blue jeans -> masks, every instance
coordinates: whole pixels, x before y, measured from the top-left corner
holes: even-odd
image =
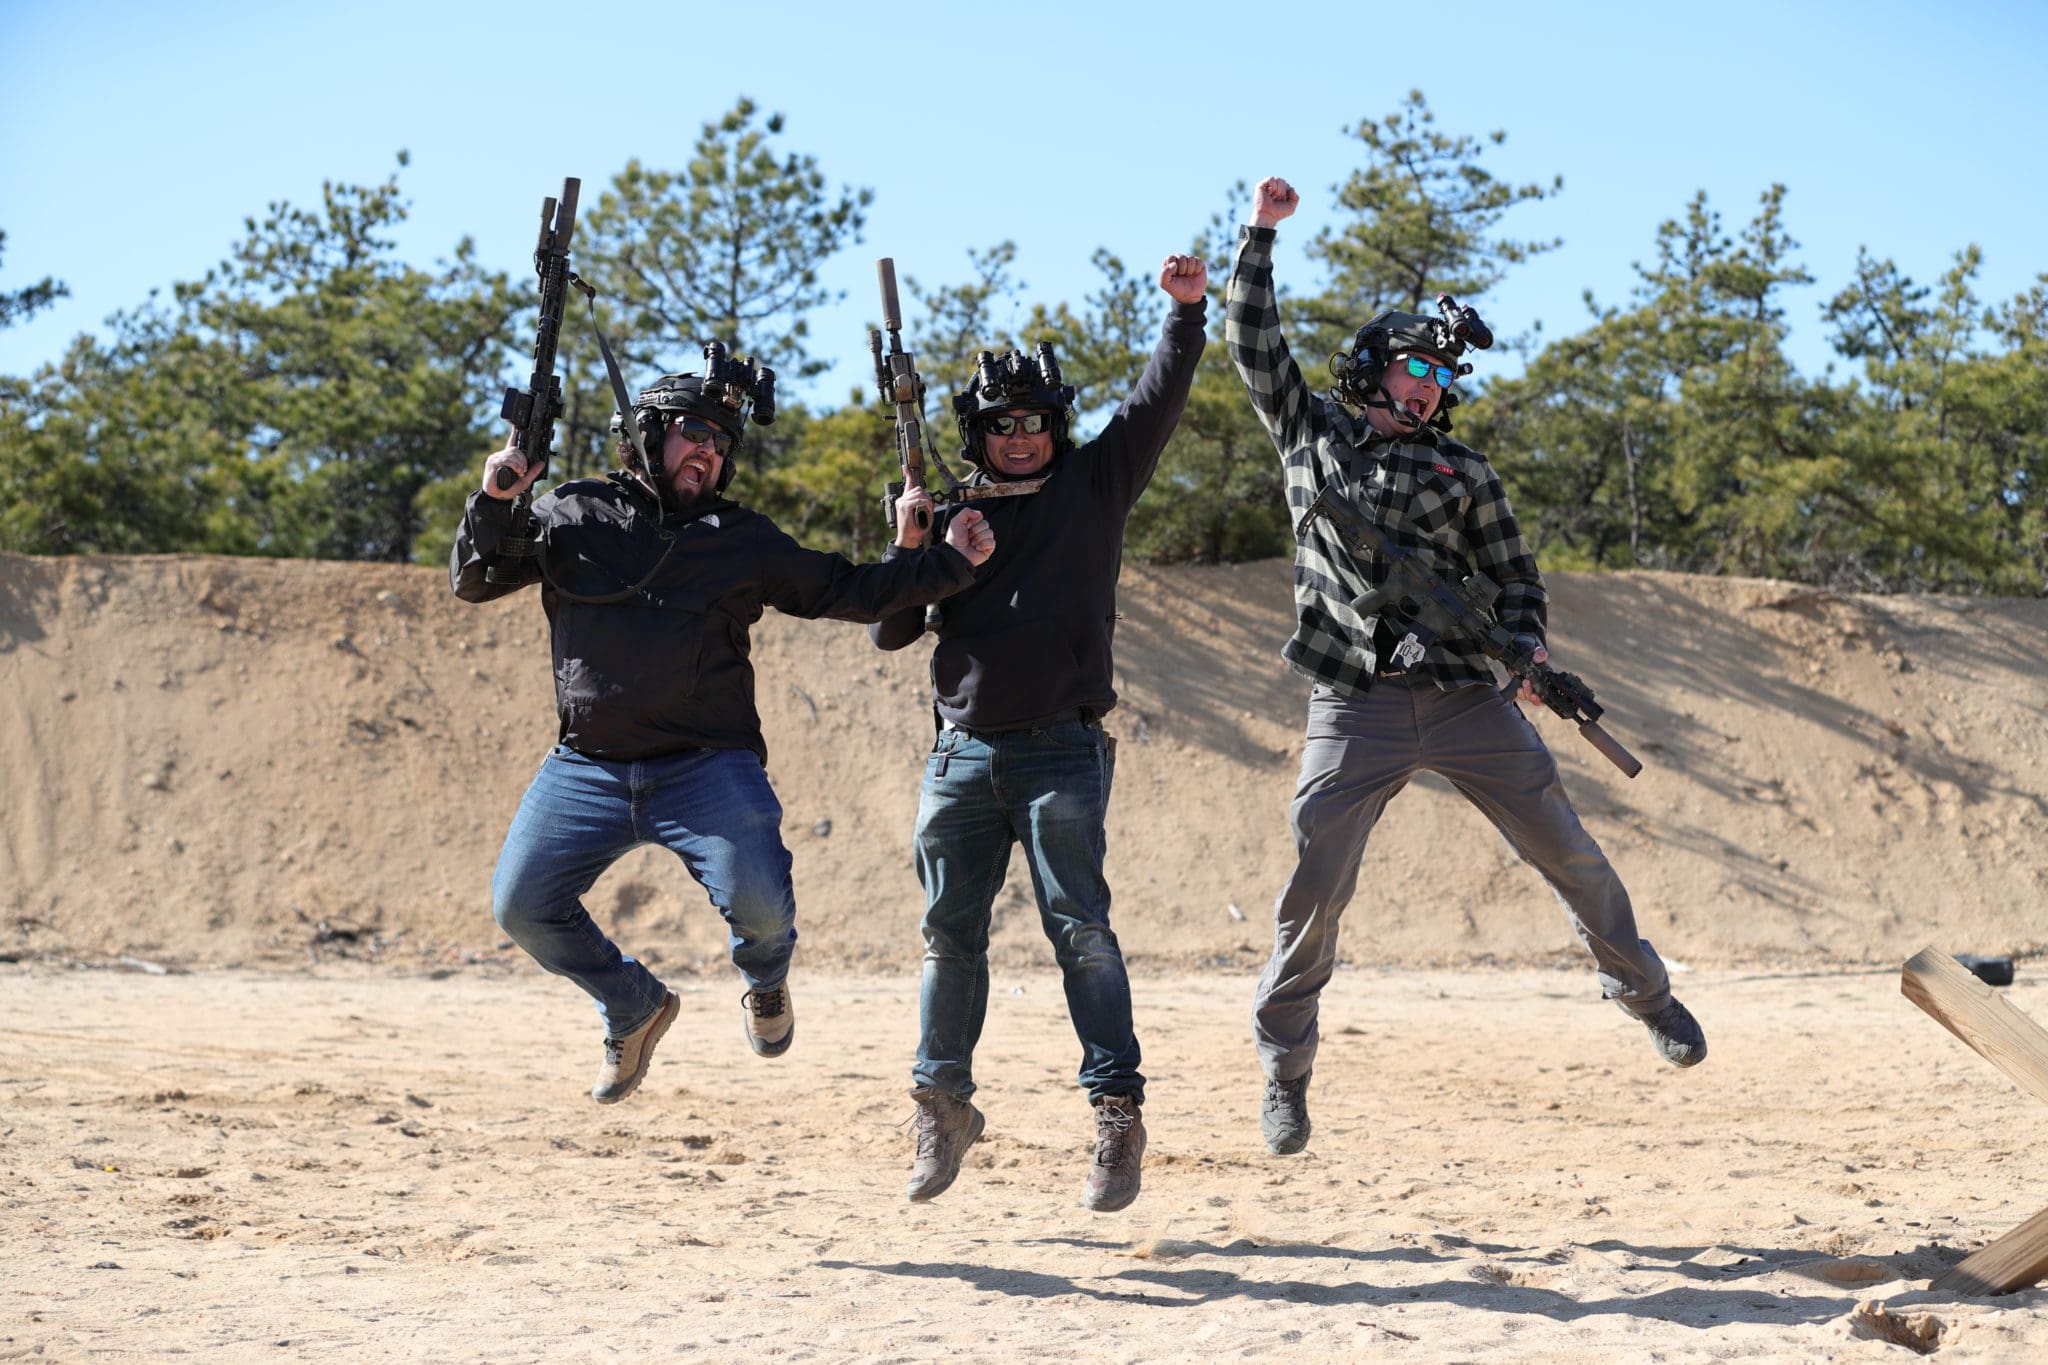
[[[623,954],[594,923],[579,899],[614,862],[639,845],[657,843],[676,853],[729,924],[731,959],[751,988],[769,988],[784,982],[796,938],[790,856],[779,835],[782,808],[752,751],[708,749],[631,762],[600,761],[557,745],[543,761],[508,832],[493,878],[494,917],[505,933],[548,971],[568,978],[593,998],[610,1037],[627,1035],[651,1018],[665,999],[665,987],[644,965]]]
[[[1078,1079],[1093,1099],[1123,1093],[1143,1098],[1140,1051],[1133,1029],[1129,984],[1118,941],[1109,926],[1110,892],[1104,876],[1105,822],[1114,758],[1099,724],[1068,720],[1031,730],[994,733],[942,729],[926,765],[915,839],[916,866],[926,894],[919,1044],[913,1076],[916,1083],[964,1100],[975,1091],[970,1062],[985,1019],[989,985],[988,948],[993,900],[1005,880],[1012,842],[1024,847],[1045,934],[1053,944],[1082,1058]]]

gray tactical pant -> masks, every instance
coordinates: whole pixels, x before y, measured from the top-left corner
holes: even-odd
[[[1649,943],[1640,940],[1628,894],[1597,843],[1583,828],[1561,784],[1554,759],[1521,710],[1490,687],[1476,685],[1445,692],[1425,679],[1380,679],[1364,697],[1350,697],[1318,684],[1311,694],[1304,756],[1290,816],[1298,854],[1297,867],[1277,899],[1274,953],[1259,981],[1254,1009],[1254,1032],[1262,1069],[1270,1080],[1294,1080],[1311,1070],[1317,1048],[1319,995],[1331,978],[1337,955],[1339,920],[1354,894],[1366,841],[1389,800],[1421,769],[1439,773],[1484,813],[1518,854],[1544,877],[1566,907],[1579,938],[1593,954],[1603,993],[1639,1015],[1653,1014],[1670,1000],[1667,972]]]

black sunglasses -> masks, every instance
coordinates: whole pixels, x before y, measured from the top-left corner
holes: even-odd
[[[1020,431],[1024,434],[1038,434],[1049,430],[1052,419],[1050,414],[1042,412],[1031,412],[1020,414],[998,414],[982,418],[983,429],[989,433],[999,435],[1010,435]]]
[[[693,416],[685,415],[678,418],[672,429],[679,430],[686,439],[696,444],[711,444],[721,457],[728,455],[733,447],[735,439],[732,434],[714,425]]]

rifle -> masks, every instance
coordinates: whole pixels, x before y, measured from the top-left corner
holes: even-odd
[[[1414,667],[1430,642],[1455,634],[1470,638],[1487,656],[1501,663],[1514,678],[1527,682],[1540,700],[1555,713],[1575,723],[1588,741],[1630,779],[1641,771],[1642,764],[1598,724],[1603,709],[1580,678],[1535,661],[1532,652],[1496,622],[1491,611],[1502,590],[1482,571],[1455,581],[1432,570],[1417,553],[1401,548],[1343,497],[1334,478],[1326,482],[1296,525],[1297,538],[1306,537],[1317,518],[1327,519],[1348,552],[1379,559],[1388,569],[1384,584],[1352,600],[1351,609],[1368,618],[1392,607],[1408,622],[1408,631],[1393,653],[1405,666]]]
[[[881,331],[869,329],[869,346],[882,399],[894,406],[895,435],[902,481],[885,487],[885,501],[892,516],[895,499],[905,493],[926,488],[924,468],[925,440],[922,418],[925,385],[915,368],[913,356],[902,347],[900,332],[902,317],[892,257],[877,261],[883,309],[883,322],[888,334],[888,349],[885,356]],[[930,511],[920,508],[918,519],[919,531],[930,531]]]
[[[500,415],[513,425],[512,444],[526,455],[529,472],[537,467],[544,470],[552,452],[554,425],[563,411],[561,381],[554,369],[568,286],[575,278],[568,268],[569,246],[574,227],[581,180],[566,176],[559,199],[544,198],[538,241],[533,259],[540,282],[540,306],[531,377],[526,388],[506,388]],[[530,489],[514,499],[510,526],[497,547],[497,557],[486,571],[487,582],[516,584],[523,578],[517,560],[535,555],[539,539],[531,531]],[[495,476],[500,490],[514,486],[521,476],[503,467]]]

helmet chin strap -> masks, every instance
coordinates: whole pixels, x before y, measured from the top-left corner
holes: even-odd
[[[1403,434],[1413,434],[1426,425],[1427,419],[1419,417],[1393,401],[1392,395],[1382,382],[1376,389],[1377,397],[1368,397],[1363,406],[1388,412]]]

